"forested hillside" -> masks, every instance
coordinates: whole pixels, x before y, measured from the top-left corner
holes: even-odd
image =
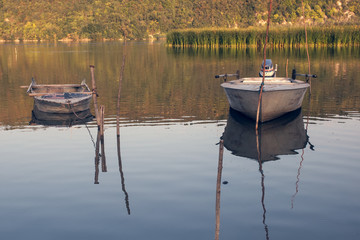
[[[7,40],[54,40],[67,39],[71,40],[90,39],[120,39],[126,34],[128,38],[137,39],[164,34],[173,29],[213,27],[232,28],[238,28],[263,25],[267,17],[267,0],[138,0],[0,0],[0,39]],[[360,0],[304,0],[306,19],[313,25],[349,24],[358,24],[360,15]],[[296,25],[301,19],[302,15],[301,0],[273,0],[272,25]]]

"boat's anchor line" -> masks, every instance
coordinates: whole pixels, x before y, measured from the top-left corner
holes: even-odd
[[[72,107],[71,102],[68,100],[66,104],[68,105],[69,109],[71,109],[71,110],[76,117],[81,120],[83,120],[87,118],[88,117],[81,118],[83,117],[81,117],[76,113]]]

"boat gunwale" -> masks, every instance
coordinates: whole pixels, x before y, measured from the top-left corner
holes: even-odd
[[[82,93],[87,94],[91,93],[91,91],[89,87],[84,83],[80,84],[30,84],[28,92],[30,97],[34,93],[33,97],[38,97],[35,95],[43,95],[62,94],[66,92],[69,93]]]
[[[300,80],[296,80],[289,78],[282,78],[276,77],[278,78],[265,78],[263,91],[286,91],[300,89],[309,87],[311,85],[308,83]],[[242,78],[222,83],[221,86],[225,89],[231,89],[245,91],[249,91],[253,92],[255,91],[259,91],[262,83],[262,77],[250,77],[248,78]]]
[[[80,94],[83,96],[78,96],[71,98],[65,99],[67,98],[44,98],[44,96],[60,95],[65,93],[50,93],[45,95],[39,96],[33,96],[39,101],[57,103],[67,104],[69,103],[74,104],[92,98],[92,96],[91,95],[80,92],[70,92],[73,93]]]

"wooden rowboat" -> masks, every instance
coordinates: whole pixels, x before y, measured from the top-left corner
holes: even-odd
[[[39,111],[49,113],[75,113],[84,111],[89,110],[92,96],[92,93],[87,85],[86,86],[85,80],[80,84],[37,84],[33,78],[31,83],[28,87],[27,93],[34,98],[34,105]]]
[[[259,122],[264,122],[272,120],[301,107],[303,99],[307,89],[310,85],[303,81],[287,78],[282,78],[277,77],[273,78],[266,78],[262,94],[259,117]],[[262,78],[258,77],[251,78],[244,78],[222,83],[221,85],[224,89],[228,99],[231,108],[240,112],[250,118],[256,121],[260,89],[262,82]]]

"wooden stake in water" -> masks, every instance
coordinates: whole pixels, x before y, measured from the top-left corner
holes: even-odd
[[[122,167],[121,151],[120,146],[120,105],[121,93],[122,83],[124,72],[126,56],[126,34],[124,37],[125,40],[124,45],[123,57],[122,62],[119,79],[119,86],[118,90],[117,109],[116,119],[117,139],[117,146],[118,160],[119,170],[121,181],[122,189],[125,195],[125,204],[127,209],[128,215],[130,215],[130,211],[129,196],[126,190],[125,185],[125,179]]]
[[[217,178],[216,193],[216,219],[215,236],[215,240],[219,240],[220,222],[220,205],[221,185],[221,180],[223,164],[223,156],[224,146],[223,139],[221,139],[219,143],[219,149],[218,168]]]
[[[305,36],[305,45],[307,54],[308,64],[308,75],[311,76],[310,60],[308,48],[308,44],[307,31],[305,15],[304,4],[302,0],[303,19],[304,19]],[[311,79],[312,77],[309,78],[310,90],[310,96],[311,94]]]
[[[119,127],[120,103],[121,95],[122,81],[124,73],[125,62],[126,58],[126,37],[125,35],[124,49],[122,63],[119,80],[118,96],[117,107],[116,123],[117,129],[117,136],[120,136],[120,125]]]
[[[267,22],[266,37],[264,47],[264,54],[263,67],[262,72],[263,70],[263,75],[262,82],[260,88],[259,98],[258,103],[256,121],[256,130],[258,129],[259,115],[260,115],[261,107],[261,102],[263,89],[264,85],[265,76],[265,72],[266,54],[266,47],[268,40],[269,27],[270,23],[270,19],[272,4],[272,0],[270,0],[269,3],[268,17]]]
[[[288,78],[288,60],[287,58],[286,67],[286,78]]]
[[[102,168],[102,172],[107,172],[106,159],[105,154],[104,137],[104,115],[105,107],[102,105],[101,104],[99,113],[100,117],[100,133],[101,151],[101,156]]]
[[[100,124],[101,126],[99,112],[98,110],[97,99],[98,94],[97,93],[96,84],[95,80],[94,71],[95,66],[91,65],[90,66],[91,75],[92,81],[92,94],[94,105],[95,117],[96,117],[98,129],[100,129]]]

